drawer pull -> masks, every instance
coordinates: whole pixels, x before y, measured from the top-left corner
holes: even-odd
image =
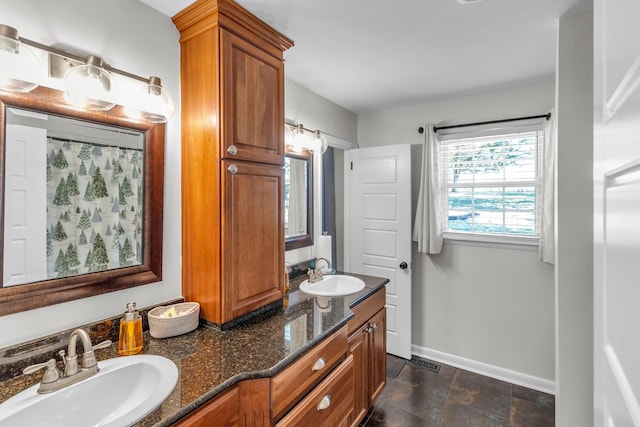
[[[326,360],[323,358],[319,358],[314,364],[312,367],[312,371],[318,371],[324,368],[326,364]]]
[[[228,153],[232,155],[236,155],[238,150],[237,151],[237,147],[234,145],[230,145],[227,150]]]
[[[232,164],[228,167],[228,171],[232,174],[236,174],[238,172],[238,168],[237,165],[233,164]]]
[[[326,409],[329,408],[329,407],[331,403],[331,396],[329,395],[325,395],[321,400],[317,407],[317,411],[321,411]]]

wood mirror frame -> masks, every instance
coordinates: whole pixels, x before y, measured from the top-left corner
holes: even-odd
[[[45,87],[39,87],[26,94],[12,94],[0,93],[0,186],[1,205],[0,210],[0,246],[4,252],[5,176],[5,156],[6,108],[12,107],[68,117],[74,119],[105,124],[116,127],[131,129],[141,132],[144,137],[144,199],[142,263],[138,265],[68,277],[53,279],[7,287],[0,287],[0,316],[20,312],[160,281],[162,277],[163,211],[164,154],[165,125],[134,120],[125,115],[123,107],[117,106],[106,112],[80,110],[67,103],[63,92]],[[4,255],[0,261],[0,277],[3,277]]]
[[[305,234],[288,237],[285,237],[285,249],[286,251],[314,245],[313,232],[313,224],[314,220],[313,207],[313,154],[308,152],[298,153],[287,151],[284,156],[305,161],[307,164],[307,178],[306,182],[307,192],[307,201],[306,205],[307,213],[307,233]]]

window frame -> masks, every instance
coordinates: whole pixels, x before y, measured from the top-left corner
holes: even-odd
[[[443,239],[461,242],[472,242],[476,244],[488,243],[503,245],[511,245],[538,246],[540,238],[540,228],[542,208],[543,162],[544,136],[543,123],[534,125],[512,126],[496,129],[489,129],[472,132],[458,133],[453,132],[438,136],[438,141],[440,154],[438,159],[440,170],[440,174],[442,229]],[[477,188],[516,187],[533,187],[535,191],[535,234],[525,235],[471,231],[449,230],[449,190],[454,187],[458,188],[462,187],[473,189]],[[442,150],[444,146],[465,140],[472,142],[479,140],[494,141],[525,134],[532,134],[536,139],[535,176],[532,180],[520,181],[496,181],[495,185],[484,182],[478,184],[472,183],[449,183],[446,178],[448,171],[447,163],[443,162]],[[503,207],[502,212],[506,212]]]

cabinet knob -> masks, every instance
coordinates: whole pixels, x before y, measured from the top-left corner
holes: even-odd
[[[316,371],[320,370],[324,368],[326,364],[326,360],[323,358],[319,358],[314,364],[312,367],[312,371]]]
[[[237,165],[233,164],[231,164],[230,166],[229,164],[228,171],[232,174],[236,174],[238,172],[238,168]]]
[[[325,395],[321,400],[318,405],[317,407],[317,411],[321,411],[326,409],[329,408],[329,407],[331,403],[331,396],[329,395]]]
[[[236,155],[238,150],[237,151],[237,147],[234,145],[230,145],[227,150],[228,153],[232,155]]]

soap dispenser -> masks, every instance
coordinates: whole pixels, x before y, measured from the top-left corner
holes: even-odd
[[[139,353],[143,349],[142,326],[142,319],[137,310],[135,312],[136,305],[134,301],[127,304],[127,310],[124,314],[124,316],[120,321],[119,337],[118,346],[118,351],[120,355],[131,355]]]

